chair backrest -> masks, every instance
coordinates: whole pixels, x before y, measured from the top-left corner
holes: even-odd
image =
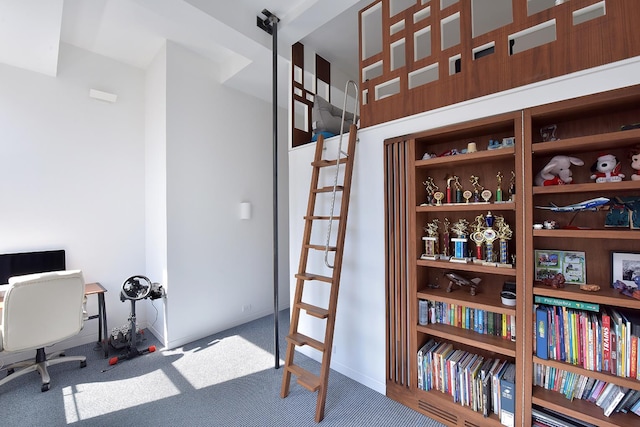
[[[5,295],[2,317],[2,346],[5,351],[20,351],[45,347],[64,340],[78,334],[83,325],[84,280],[81,270],[62,271],[16,276],[9,279],[10,286]]]

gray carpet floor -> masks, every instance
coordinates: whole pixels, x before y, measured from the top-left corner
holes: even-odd
[[[324,421],[319,424],[314,422],[316,394],[308,391],[292,380],[289,397],[280,399],[282,369],[274,369],[273,317],[269,316],[211,336],[174,350],[161,350],[109,366],[92,344],[69,349],[67,355],[87,355],[87,367],[81,370],[76,362],[51,367],[51,390],[41,393],[39,373],[32,373],[0,387],[0,427],[23,426],[255,426],[411,426],[438,427],[442,425],[334,371],[330,375]],[[314,372],[319,371],[319,363],[297,352],[294,362]],[[289,330],[289,311],[282,311],[279,318],[281,336]],[[152,335],[140,347],[159,344]],[[280,339],[280,356],[284,358],[285,344]]]

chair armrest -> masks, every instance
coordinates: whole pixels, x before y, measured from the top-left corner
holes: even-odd
[[[11,285],[7,284],[2,284],[4,285],[0,285],[0,297],[4,297],[5,294],[9,289]]]

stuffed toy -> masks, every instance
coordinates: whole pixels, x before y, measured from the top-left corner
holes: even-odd
[[[630,154],[631,166],[635,171],[640,171],[640,147],[636,147],[638,148],[633,149]],[[640,173],[637,172],[631,175],[631,180],[635,181],[639,181],[640,179]]]
[[[545,186],[569,184],[573,180],[570,168],[571,165],[581,166],[585,163],[579,158],[561,155],[553,157],[548,163],[536,176],[533,183],[537,186]]]
[[[626,176],[620,173],[621,166],[614,155],[610,154],[603,154],[605,153],[599,155],[595,163],[592,165],[591,170],[592,174],[590,179],[595,179],[595,183],[612,182],[620,182]]]

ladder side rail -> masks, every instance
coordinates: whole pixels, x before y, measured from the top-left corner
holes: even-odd
[[[357,84],[352,80],[348,80],[345,85],[345,90],[341,121],[339,142],[336,159],[336,169],[334,177],[333,189],[326,239],[324,255],[324,262],[327,267],[333,269],[335,264],[335,258],[334,261],[334,266],[330,264],[328,259],[330,239],[332,230],[332,225],[333,221],[338,182],[340,159],[343,153],[342,149],[346,111],[348,94],[350,86],[353,86],[355,93],[354,117],[350,129],[350,139],[357,131],[357,127],[355,124],[358,114],[359,100],[359,94]],[[349,201],[349,197],[344,197],[343,193],[343,200]],[[345,188],[347,183],[342,183]],[[347,172],[345,169],[345,176],[347,176]]]

